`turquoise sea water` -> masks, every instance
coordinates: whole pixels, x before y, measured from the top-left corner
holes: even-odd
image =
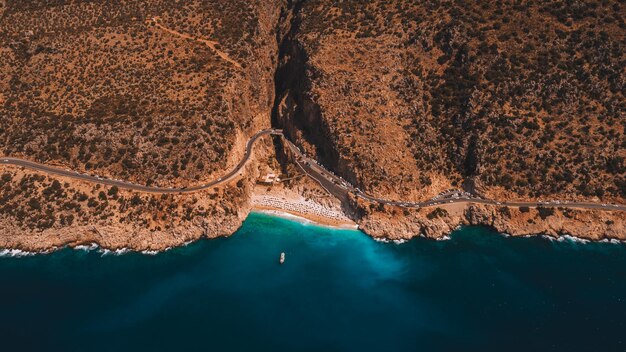
[[[62,351],[194,351],[439,351],[452,350],[475,351],[622,351],[626,349],[626,244],[554,242],[539,238],[505,238],[484,228],[463,228],[446,241],[416,239],[403,244],[380,243],[357,231],[333,230],[252,213],[239,232],[229,238],[205,240],[153,256],[132,253],[118,256],[67,249],[52,254],[18,258],[0,258],[0,345],[3,351],[55,350]],[[278,265],[280,251],[287,252],[285,265]]]

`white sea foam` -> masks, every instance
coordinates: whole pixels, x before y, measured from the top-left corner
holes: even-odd
[[[590,240],[573,236],[569,235],[561,235],[556,237],[547,235],[541,235],[540,237],[544,239],[548,240],[552,242],[565,242],[585,244],[592,242]]]
[[[151,250],[135,251],[131,249],[127,248],[122,248],[113,250],[104,248],[101,248],[97,243],[91,243],[87,245],[79,245],[72,248],[78,250],[80,250],[88,252],[92,251],[96,251],[102,255],[100,256],[107,256],[112,255],[117,256],[129,253],[134,252],[140,253],[146,255],[156,255],[162,252],[170,251],[173,247],[167,247],[162,250]],[[187,246],[193,242],[192,240],[184,242],[180,246]]]
[[[121,248],[113,250],[105,249],[100,250],[101,256],[113,255],[117,256],[129,253],[131,250],[127,248]]]
[[[88,252],[93,251],[98,249],[100,247],[95,243],[91,243],[88,245],[79,245],[74,247],[75,250],[80,250]]]
[[[549,240],[551,242],[559,241],[563,241],[564,240],[558,237],[556,238],[552,236],[546,235],[540,235],[540,238],[547,240]]]
[[[438,241],[446,241],[451,239],[451,237],[447,235],[445,235],[443,236],[435,239]]]
[[[21,257],[32,256],[38,254],[37,252],[33,252],[25,251],[17,249],[0,249],[0,257],[9,257],[16,258]]]
[[[392,240],[387,238],[373,237],[374,240],[381,243],[393,243],[398,245],[401,244],[405,243],[409,240],[403,239],[394,239]]]
[[[115,255],[121,255],[131,252],[131,250],[127,248],[123,248],[119,249],[116,249],[114,252]]]
[[[160,251],[156,250],[144,250],[140,252],[141,254],[154,256],[160,253]],[[169,248],[165,250],[165,251],[169,249]]]
[[[621,241],[617,239],[612,238],[610,239],[605,239],[607,238],[600,240],[599,242],[603,243],[618,244],[622,244],[626,243],[626,241]]]
[[[585,244],[591,242],[590,240],[576,237],[568,235],[564,235],[561,237],[565,240],[571,241],[572,242]]]
[[[152,255],[150,256],[156,255],[160,253],[166,252],[172,249],[172,247],[166,247],[165,249],[161,250],[144,250],[139,253],[146,255]],[[190,241],[183,243],[182,247],[183,246],[187,246],[187,245],[192,242]]]
[[[165,249],[161,250],[143,250],[139,252],[139,253],[152,256],[156,255],[160,253],[166,252],[174,248],[172,247],[166,247]],[[184,242],[179,246],[181,247],[185,247],[189,245],[194,242],[193,240],[189,240]]]

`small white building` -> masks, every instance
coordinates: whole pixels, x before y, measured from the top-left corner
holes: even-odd
[[[266,184],[272,184],[280,181],[280,179],[277,174],[271,173],[269,173],[267,174],[258,180],[259,183]]]

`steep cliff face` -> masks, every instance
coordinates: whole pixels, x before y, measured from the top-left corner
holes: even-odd
[[[272,124],[284,130],[286,136],[306,152],[317,157],[319,161],[330,169],[348,171],[350,170],[340,162],[334,135],[320,107],[313,96],[312,85],[316,78],[315,68],[310,64],[308,55],[306,50],[296,38],[301,25],[301,9],[304,1],[297,1],[292,3],[286,8],[282,18],[281,32],[277,34],[279,48],[278,65],[275,76],[276,97],[272,113]]]
[[[443,239],[458,227],[464,225],[487,226],[499,232],[513,236],[546,235],[555,238],[565,235],[591,240],[615,239],[620,240],[626,240],[626,213],[617,211],[611,212],[538,208],[515,208],[477,205],[457,206],[453,205],[436,208],[427,208],[416,211],[389,207],[371,209],[367,203],[358,205],[361,209],[359,223],[361,229],[374,237],[390,239],[408,239],[419,236],[437,239]]]

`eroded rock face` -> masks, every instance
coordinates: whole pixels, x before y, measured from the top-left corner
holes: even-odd
[[[62,248],[66,246],[74,247],[80,245],[87,245],[96,244],[103,248],[112,250],[121,249],[128,249],[136,251],[161,251],[203,238],[214,238],[222,236],[228,236],[236,231],[241,225],[244,218],[235,214],[219,217],[214,217],[200,223],[188,223],[169,230],[151,230],[145,227],[129,225],[104,225],[100,224],[77,226],[66,226],[61,230],[53,228],[38,232],[32,232],[26,233],[5,222],[0,222],[0,226],[10,232],[4,232],[0,237],[0,248],[14,248],[29,252],[38,252]]]
[[[611,239],[626,240],[626,217],[624,213],[618,211],[612,212],[558,209],[546,212],[540,209],[526,209],[489,206],[473,204],[454,209],[447,206],[420,210],[402,214],[396,209],[379,210],[364,214],[358,226],[371,236],[392,239],[407,239],[419,236],[437,239],[448,235],[459,226],[468,225],[488,226],[499,232],[514,236],[537,235],[547,235],[555,237],[566,235],[592,240]]]
[[[43,251],[55,248],[95,243],[106,249],[162,250],[204,237],[211,238],[230,235],[238,229],[250,210],[251,179],[257,178],[256,162],[250,162],[244,172],[244,177],[226,186],[189,195],[152,195],[101,187],[69,180],[65,182],[32,173],[16,171],[2,174],[1,188],[4,192],[0,201],[3,205],[0,220],[0,248],[16,248],[28,251]],[[259,155],[263,154],[260,148]]]

